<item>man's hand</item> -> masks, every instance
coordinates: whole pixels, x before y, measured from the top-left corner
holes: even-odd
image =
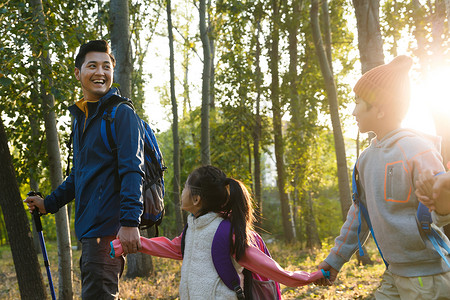
[[[39,196],[35,195],[37,196],[28,196],[24,201],[27,205],[31,214],[32,214],[36,207],[38,208],[40,213],[43,214],[47,213],[46,212],[44,204],[44,199]]]
[[[119,230],[117,237],[120,241],[122,245],[123,251],[125,255],[130,253],[134,253],[139,252],[137,251],[141,249],[140,234],[139,229],[138,227],[124,227],[122,226]]]
[[[324,261],[320,263],[318,267],[318,271],[322,269],[326,271],[330,271],[330,279],[322,278],[314,282],[316,285],[323,286],[331,286],[334,282],[336,279],[339,272],[335,269],[330,266],[329,264]]]

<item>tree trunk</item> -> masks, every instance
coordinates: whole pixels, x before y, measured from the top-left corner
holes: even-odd
[[[129,28],[129,6],[127,0],[110,0],[110,22],[111,48],[116,60],[116,66],[114,72],[114,81],[118,83],[122,96],[130,98],[131,96],[131,78],[133,69],[131,55],[131,36]]]
[[[254,188],[254,199],[257,205],[256,210],[256,218],[257,228],[261,228],[263,218],[262,188],[261,169],[261,163],[260,144],[262,125],[261,123],[260,106],[262,90],[261,91],[262,77],[260,65],[261,50],[261,46],[259,40],[259,36],[261,31],[260,20],[259,16],[256,22],[257,29],[255,41],[256,39],[255,67],[256,103],[253,132],[253,148],[254,170],[253,180]]]
[[[450,33],[450,0],[444,0],[445,4],[446,12],[447,20],[448,30]]]
[[[52,69],[49,50],[42,43],[48,40],[47,29],[45,23],[45,17],[41,0],[31,0],[30,4],[32,8],[35,27],[35,34],[41,38],[35,36],[31,37],[34,52],[40,60],[41,76],[41,97],[43,101],[44,118],[47,143],[47,149],[52,190],[54,190],[63,182],[63,176],[61,164],[60,149],[56,123],[56,118],[54,110],[54,96],[50,93],[53,85],[52,76]],[[59,276],[59,299],[73,299],[72,280],[72,254],[67,207],[63,206],[55,215],[58,249],[58,258],[59,262],[58,266]]]
[[[116,65],[114,73],[115,82],[119,84],[122,96],[130,98],[131,96],[131,79],[133,68],[131,62],[131,36],[129,28],[129,4],[127,0],[112,0],[110,3],[110,24],[111,46],[113,52],[116,59]],[[131,278],[138,277],[143,277],[147,276],[153,272],[153,268],[151,256],[145,255],[141,253],[127,255],[127,272],[126,276]]]
[[[319,23],[318,16],[319,5],[317,0],[313,0],[310,13],[314,42],[320,65],[322,74],[324,78],[326,91],[328,98],[331,119],[333,130],[337,164],[338,180],[341,208],[341,212],[344,220],[351,205],[351,199],[350,186],[348,174],[346,157],[345,146],[340,120],[337,93],[335,82],[327,56],[326,52],[323,45]],[[327,28],[324,30],[328,31],[331,29]]]
[[[30,191],[39,191],[39,184],[37,180],[37,168],[38,161],[37,157],[39,152],[38,146],[39,136],[39,130],[40,126],[37,117],[33,114],[29,115],[32,142],[31,140],[32,157],[32,161],[31,166],[29,171],[30,181]],[[36,225],[32,217],[33,239],[34,245],[37,252],[39,254],[41,253],[41,249],[40,245],[39,236],[36,229]],[[39,96],[37,92],[40,89],[36,85],[31,92],[31,100],[33,107],[38,107],[40,102]],[[37,71],[37,63],[35,60],[34,64]],[[33,74],[36,76],[38,74]]]
[[[210,94],[211,72],[211,52],[207,26],[206,21],[206,0],[199,0],[199,20],[200,33],[203,49],[203,64],[202,87],[202,96],[201,119],[201,161],[203,165],[207,165],[211,164],[210,151]]]
[[[301,204],[300,201],[301,188],[303,181],[304,168],[297,161],[307,152],[302,147],[302,138],[304,127],[303,129],[304,108],[301,107],[300,98],[298,87],[299,79],[297,68],[298,68],[298,33],[300,26],[302,0],[294,0],[292,3],[292,11],[288,13],[289,19],[287,24],[288,36],[289,66],[288,76],[289,86],[289,96],[291,119],[291,141],[290,146],[291,155],[296,159],[291,168],[293,187],[292,196],[295,208]],[[296,218],[297,214],[294,210],[292,217],[296,224],[300,224],[300,220]]]
[[[211,67],[210,76],[210,89],[209,93],[210,109],[213,110],[215,109],[215,66],[214,62],[215,58],[215,46],[214,27],[213,23],[211,21],[211,14],[210,9],[208,9],[208,27],[207,29],[209,41],[210,57],[210,69]],[[211,7],[211,0],[208,0],[207,8]]]
[[[0,166],[0,187],[2,192],[0,194],[0,203],[2,211],[7,213],[3,214],[4,219],[9,238],[20,294],[22,299],[46,299],[46,292],[38,259],[37,254],[34,248],[27,216],[24,208],[16,178],[8,146],[8,142],[2,119],[0,117]]]
[[[353,4],[355,9],[355,13],[357,20],[358,42],[358,47],[360,55],[361,69],[362,74],[377,66],[384,64],[383,42],[379,22],[379,0],[371,1],[373,0],[353,0]],[[368,255],[360,256],[358,250],[356,254],[359,264],[366,265],[373,263]],[[359,157],[359,131],[358,134],[357,157]],[[373,132],[368,134],[370,140],[374,137]],[[364,253],[367,253],[365,246],[363,246]]]
[[[322,245],[319,236],[316,222],[314,217],[313,204],[313,200],[311,191],[308,191],[306,196],[305,194],[305,196],[307,204],[307,207],[303,208],[308,211],[307,212],[305,216],[305,222],[307,241],[306,245],[308,249],[318,248],[320,249]]]
[[[414,34],[417,44],[417,48],[416,53],[419,58],[421,69],[421,77],[426,80],[429,69],[439,69],[439,64],[442,64],[444,47],[442,47],[442,32],[444,25],[445,16],[443,12],[444,3],[440,3],[441,7],[438,6],[440,2],[436,2],[434,10],[431,2],[428,2],[429,10],[435,12],[430,15],[424,15],[420,13],[414,14],[414,22],[416,27]],[[433,105],[431,108],[432,116],[436,131],[436,135],[441,136],[442,140],[441,145],[441,152],[443,159],[444,165],[448,171],[448,163],[450,160],[450,134],[448,130],[450,123],[446,110],[442,110],[442,107]],[[414,9],[420,12],[425,12],[426,10],[418,0],[413,0]],[[450,238],[450,224],[443,227],[445,234]],[[426,39],[430,29],[425,26],[431,27],[432,37],[432,43]],[[447,17],[450,13],[449,1],[446,0],[445,5],[446,5]],[[429,24],[429,19],[431,19],[431,24]]]
[[[293,241],[294,237],[294,231],[293,229],[288,196],[285,190],[285,184],[286,180],[284,160],[284,146],[282,130],[282,122],[280,98],[279,83],[279,72],[278,68],[279,54],[279,26],[280,22],[279,5],[278,0],[272,0],[272,24],[270,58],[269,68],[271,72],[272,80],[270,89],[271,93],[273,121],[274,138],[275,142],[275,153],[277,173],[277,184],[279,192],[280,201],[282,216],[282,220],[285,238],[289,242]]]
[[[353,4],[357,21],[358,41],[358,47],[360,55],[361,66],[363,74],[369,70],[384,63],[383,42],[380,29],[379,18],[379,7],[380,5],[379,0],[353,0]]]
[[[180,148],[178,126],[178,106],[175,91],[175,82],[174,59],[174,51],[172,26],[171,1],[167,0],[167,11],[168,29],[169,37],[170,59],[170,87],[172,107],[173,121],[172,125],[173,147],[173,201],[175,209],[176,221],[177,227],[177,231],[180,232],[184,229],[180,226],[183,222],[180,201]]]
[[[126,277],[131,278],[142,277],[148,277],[153,274],[154,269],[153,267],[152,256],[140,252],[133,254],[128,254],[126,262],[127,264],[127,270]],[[155,237],[155,228],[154,226],[146,230],[140,230],[141,236],[150,237]]]

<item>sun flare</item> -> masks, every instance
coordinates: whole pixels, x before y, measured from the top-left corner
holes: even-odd
[[[424,79],[413,80],[412,83],[411,106],[403,124],[406,127],[412,128],[430,134],[436,134],[435,124],[433,118],[440,117],[450,119],[450,70],[449,66],[444,68],[435,69],[429,72],[428,76]]]

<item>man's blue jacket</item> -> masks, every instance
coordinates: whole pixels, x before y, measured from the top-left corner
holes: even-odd
[[[135,227],[139,225],[143,208],[142,195],[142,190],[144,171],[144,131],[140,119],[129,105],[119,105],[114,122],[117,138],[118,165],[113,154],[107,150],[101,136],[101,121],[103,109],[98,109],[110,99],[113,94],[119,95],[118,89],[113,88],[97,102],[88,104],[88,118],[75,104],[68,108],[74,117],[73,134],[73,166],[70,174],[62,184],[45,199],[45,208],[48,213],[55,213],[63,206],[75,198],[76,209],[75,222],[75,230],[78,239],[116,235],[121,226]],[[115,180],[117,165],[121,183],[119,192],[115,186]]]

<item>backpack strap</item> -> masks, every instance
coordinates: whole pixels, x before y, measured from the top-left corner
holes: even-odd
[[[118,170],[118,164],[117,141],[117,137],[114,123],[116,115],[118,108],[121,104],[125,104],[130,106],[134,110],[133,106],[129,99],[121,97],[113,94],[110,99],[99,108],[99,112],[103,111],[101,118],[101,136],[105,145],[109,152],[111,152],[116,159],[115,185],[115,191],[120,191],[121,182],[119,177]]]
[[[235,291],[238,299],[245,299],[243,290],[240,285],[240,278],[236,271],[231,259],[230,253],[231,247],[231,233],[232,235],[231,222],[225,218],[219,225],[214,236],[211,249],[211,253],[213,262],[216,270],[222,280],[228,288]]]
[[[447,251],[447,254],[450,254],[450,248],[444,241],[440,235],[433,229],[431,225],[432,223],[432,219],[431,214],[428,208],[420,202],[419,203],[417,214],[417,219],[420,227],[427,236],[435,249],[450,269],[450,264],[448,260],[441,250],[441,247]],[[442,175],[444,172],[440,172],[434,176]]]
[[[360,238],[361,227],[362,223],[362,219],[361,214],[365,219],[374,240],[380,254],[387,269],[389,264],[386,261],[379,246],[374,233],[370,219],[367,209],[364,204],[360,200],[359,189],[360,187],[359,174],[355,163],[353,170],[352,177],[352,197],[353,201],[359,208],[358,220],[359,222],[357,233],[359,252],[359,256],[364,256],[364,252],[362,248],[362,244]]]

